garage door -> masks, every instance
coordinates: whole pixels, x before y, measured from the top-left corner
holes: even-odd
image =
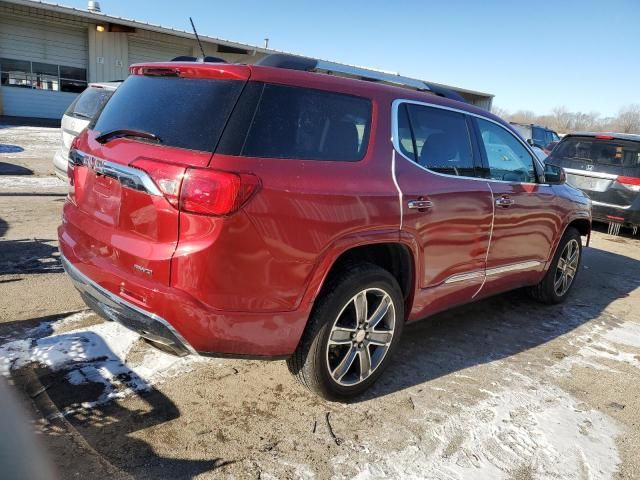
[[[193,52],[191,45],[187,45],[175,42],[168,42],[138,37],[129,36],[129,63],[132,64],[146,62],[168,61],[178,56],[191,56]]]
[[[0,11],[0,69],[2,73],[2,84],[0,90],[2,114],[13,116],[27,116],[45,118],[60,118],[66,108],[86,85],[86,76],[88,57],[87,25],[80,22],[49,18],[14,9],[3,7]]]

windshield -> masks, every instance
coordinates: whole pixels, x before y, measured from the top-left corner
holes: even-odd
[[[210,151],[214,149],[245,82],[234,80],[191,79],[175,77],[156,77],[135,75],[128,78],[118,89],[99,115],[92,128],[100,134],[104,134],[115,131],[143,131],[158,137],[162,145],[201,151]]]
[[[640,166],[640,142],[612,139],[598,139],[594,137],[570,137],[565,139],[557,145],[553,152],[553,157],[589,161],[596,164],[626,167],[636,167]]]

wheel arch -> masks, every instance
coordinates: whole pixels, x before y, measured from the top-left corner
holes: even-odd
[[[410,312],[414,296],[417,272],[416,256],[412,246],[399,241],[397,230],[392,238],[384,235],[374,238],[360,238],[356,241],[348,241],[340,242],[340,246],[336,246],[319,261],[314,278],[309,286],[305,300],[310,310],[321,295],[324,288],[333,278],[350,265],[366,262],[377,265],[391,273],[398,282],[402,292],[405,303],[405,316]]]

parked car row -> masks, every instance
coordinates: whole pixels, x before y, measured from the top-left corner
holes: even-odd
[[[592,199],[593,219],[611,224],[609,233],[618,234],[621,227],[628,227],[636,234],[640,225],[640,135],[611,133],[573,133],[565,136],[557,145],[546,159],[546,163],[562,167],[566,172],[568,182],[586,193]]]
[[[561,139],[556,132],[541,125],[516,123],[510,123],[530,145],[538,157],[546,163],[562,167],[567,172],[567,182],[583,191],[592,199],[594,220],[610,224],[609,233],[617,235],[622,227],[629,227],[635,235],[640,228],[640,135],[590,132],[566,134]]]
[[[330,399],[350,398],[366,390],[382,373],[399,344],[404,324],[446,309],[515,288],[526,287],[540,302],[559,303],[567,299],[579,270],[583,236],[590,235],[591,203],[585,194],[565,182],[563,168],[544,164],[510,125],[488,112],[448,97],[445,91],[402,84],[402,77],[369,81],[316,72],[316,60],[279,57],[254,65],[183,62],[142,64],[131,67],[131,74],[72,144],[69,153],[70,194],[65,202],[59,236],[62,263],[87,304],[105,318],[123,323],[158,347],[174,353],[286,359],[291,372],[310,390]]]
[[[58,177],[66,182],[68,180],[67,173],[69,151],[73,141],[98,113],[109,99],[121,82],[106,82],[104,83],[92,83],[77,97],[66,110],[61,120],[61,144],[58,150],[55,152],[53,160],[54,172]]]

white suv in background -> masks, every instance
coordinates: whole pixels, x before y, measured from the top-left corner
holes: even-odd
[[[53,160],[54,170],[55,174],[64,181],[68,181],[67,174],[67,166],[69,149],[73,140],[89,123],[102,108],[120,84],[122,82],[108,82],[104,83],[92,83],[78,96],[65,112],[61,121],[61,136],[62,144],[59,149],[55,152]]]

